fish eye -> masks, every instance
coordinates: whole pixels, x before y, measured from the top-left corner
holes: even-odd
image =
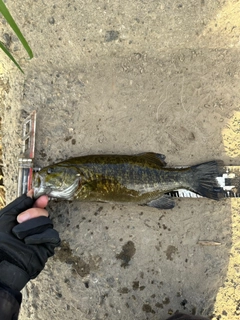
[[[54,171],[53,170],[52,168],[48,168],[47,171],[48,174],[50,174]]]

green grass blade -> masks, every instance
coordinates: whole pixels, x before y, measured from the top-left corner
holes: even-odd
[[[14,63],[19,69],[22,73],[24,73],[20,66],[16,61],[9,51],[8,50],[0,40],[0,47],[5,53]]]
[[[11,15],[4,3],[3,0],[0,0],[0,11],[18,37],[28,54],[30,58],[30,60],[33,56],[33,55],[32,51],[23,35],[22,34],[14,20]]]

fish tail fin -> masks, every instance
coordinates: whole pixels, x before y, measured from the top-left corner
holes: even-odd
[[[223,188],[219,186],[219,184],[216,178],[221,177],[224,172],[224,163],[220,159],[216,161],[211,161],[207,162],[197,165],[191,167],[191,178],[192,182],[190,188],[195,192],[204,197],[210,198],[215,200],[219,200],[224,197],[224,192]]]

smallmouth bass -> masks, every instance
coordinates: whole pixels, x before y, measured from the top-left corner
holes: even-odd
[[[174,207],[174,202],[171,198],[164,195],[164,194],[180,188],[187,189],[208,198],[218,200],[224,197],[224,190],[219,186],[216,178],[222,175],[224,165],[222,161],[212,161],[184,168],[172,168],[166,167],[165,155],[149,152],[132,155],[90,155],[73,158],[42,168],[39,172],[35,173],[33,181],[34,197],[37,198],[44,194],[54,198],[65,200],[96,201],[106,202],[129,203],[133,203],[155,207],[161,209],[169,209]]]

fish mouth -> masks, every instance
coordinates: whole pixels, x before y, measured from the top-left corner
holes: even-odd
[[[36,173],[34,174],[33,187],[34,195],[33,195],[35,199],[39,198],[42,195],[48,195],[50,194],[52,189],[51,188],[50,186],[46,186],[44,179],[40,174]]]
[[[36,173],[33,183],[34,198],[36,199],[40,197],[42,195],[47,195],[51,198],[55,198],[65,200],[70,200],[73,198],[74,194],[78,187],[80,178],[78,176],[71,185],[65,188],[57,188],[51,185],[47,185],[44,178],[38,173]]]

